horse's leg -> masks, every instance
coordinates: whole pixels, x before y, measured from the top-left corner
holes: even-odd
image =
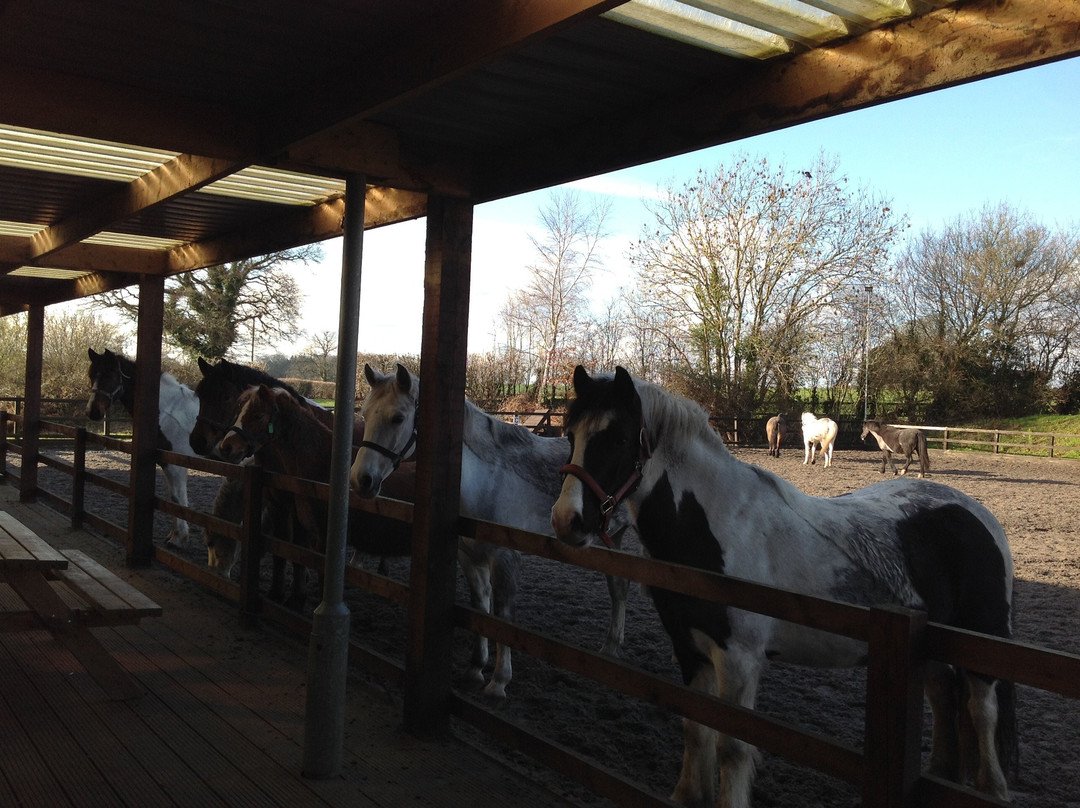
[[[505,549],[494,549],[493,602],[493,615],[512,623],[516,617],[514,613],[520,576],[520,552]],[[505,690],[512,677],[511,648],[497,642],[495,663],[492,678],[485,689],[485,695],[497,698],[506,698]]]
[[[270,531],[266,530],[266,520],[264,519],[264,532],[278,538],[288,538],[291,532],[292,510],[288,503],[281,498],[275,497],[268,509],[267,514],[270,518]],[[271,554],[272,566],[271,582],[267,597],[274,602],[282,602],[285,598],[285,559],[275,554]],[[265,542],[260,542],[260,554]]]
[[[809,462],[810,456],[810,442],[805,440],[804,441],[804,458],[803,465],[805,465]]]
[[[899,471],[900,476],[906,476],[908,469],[911,464],[913,459],[912,455],[915,447],[906,447],[905,452],[906,462],[903,468]]]
[[[607,635],[600,650],[601,654],[618,658],[621,654],[621,649],[624,641],[627,603],[630,584],[628,579],[610,575],[606,575],[607,588],[611,602],[611,609]]]
[[[714,804],[717,748],[719,732],[712,728],[684,718],[683,722],[684,754],[680,775],[670,799],[674,802],[689,806],[710,806]],[[713,666],[699,659],[697,663],[698,667],[688,677],[684,671],[684,679],[688,685],[709,695],[718,696],[720,690],[716,671]]]
[[[484,552],[484,547],[491,549],[489,545],[484,545],[474,540],[460,539],[458,557],[462,571],[466,578],[470,594],[470,603],[472,607],[486,614],[490,612],[492,594],[490,556]],[[484,679],[483,671],[487,664],[489,657],[488,639],[482,635],[476,635],[473,654],[467,677],[478,683],[483,683]]]
[[[162,465],[168,498],[173,502],[184,507],[188,507],[187,484],[187,472],[185,468],[173,465]],[[189,535],[189,527],[187,521],[175,517],[173,529],[166,541],[167,544],[179,547],[187,547]]]
[[[320,551],[326,549],[321,547],[322,538],[318,521],[312,509],[311,499],[305,497],[294,499],[294,511],[293,530],[290,541],[303,547]],[[291,593],[285,605],[296,610],[302,609],[307,599],[307,568],[299,562],[292,562],[292,584]]]
[[[714,804],[720,808],[749,808],[751,791],[755,770],[756,748],[736,738],[723,735],[716,730],[684,719],[684,755],[682,771],[671,800],[688,805],[713,805],[714,776],[719,763],[719,795]],[[687,683],[691,687],[746,708],[753,708],[761,665],[760,659],[752,652],[734,645],[724,652],[710,640],[695,632],[694,636],[699,651],[710,659],[712,664],[702,663],[698,657],[698,666]]]
[[[928,666],[925,682],[925,694],[932,711],[932,746],[929,768],[931,774],[953,781],[959,781],[959,698],[955,671],[952,667],[938,662],[931,662]]]
[[[998,755],[996,743],[996,733],[998,717],[998,703],[994,680],[990,680],[978,675],[962,672],[967,688],[967,702],[965,706],[971,721],[978,752],[978,766],[974,776],[974,784],[976,789],[1005,801],[1008,796],[1007,784]]]

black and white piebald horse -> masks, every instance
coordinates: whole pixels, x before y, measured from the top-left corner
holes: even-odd
[[[613,375],[590,377],[580,365],[573,374],[576,396],[565,421],[572,448],[562,492],[551,513],[556,536],[573,546],[592,542],[602,522],[601,501],[610,502],[611,492],[624,491],[645,549],[655,559],[699,567],[785,589],[861,605],[890,603],[927,611],[930,620],[1001,637],[1010,636],[1013,572],[1011,553],[1001,526],[987,508],[951,487],[901,476],[836,498],[812,497],[766,469],[734,459],[698,405],[634,378],[620,367]],[[865,662],[865,643],[656,588],[650,594],[671,638],[686,685],[752,708],[762,667],[771,659],[815,666],[850,667]],[[934,714],[931,772],[958,780],[971,773],[976,788],[1000,798],[1008,796],[1003,763],[1010,764],[1015,746],[1015,708],[1012,685],[932,662],[924,689]],[[754,768],[752,746],[686,719],[683,768],[671,799],[689,805],[713,804],[715,770],[719,759],[719,807],[748,807]],[[960,749],[978,749],[977,770],[965,774]]]
[[[134,410],[134,388],[137,369],[134,361],[123,355],[107,349],[101,355],[89,347],[88,352],[90,363],[88,373],[91,389],[85,415],[92,420],[101,421],[113,403],[119,402],[131,416]],[[200,407],[193,391],[176,380],[171,374],[163,372],[160,377],[158,415],[159,427],[158,448],[194,457],[188,438]],[[182,467],[161,463],[169,498],[175,503],[188,507],[187,470]],[[189,537],[189,526],[185,520],[176,518],[167,543],[185,547]]]

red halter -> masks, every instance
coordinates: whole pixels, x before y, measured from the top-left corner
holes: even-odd
[[[599,535],[604,544],[610,549],[614,549],[614,544],[608,532],[611,517],[614,510],[636,487],[642,478],[643,464],[651,457],[652,451],[646,427],[643,418],[639,434],[639,456],[629,477],[617,490],[610,494],[605,491],[587,470],[577,464],[565,464],[559,469],[562,474],[572,474],[590,489],[600,502],[600,510],[603,518]]]

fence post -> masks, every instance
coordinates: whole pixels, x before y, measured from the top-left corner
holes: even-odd
[[[6,463],[8,447],[8,434],[9,414],[6,408],[0,411],[0,481],[6,480],[7,474]]]
[[[261,608],[259,589],[259,576],[263,551],[262,524],[264,474],[260,468],[254,465],[243,466],[244,482],[243,521],[243,534],[240,550],[242,557],[240,580],[241,595],[240,600],[240,621],[242,626],[246,628],[254,627],[257,623]]]
[[[997,454],[999,453],[1000,432],[995,430],[994,435],[994,453]]]
[[[948,450],[949,434],[947,426],[943,431],[943,441],[942,450]]]
[[[1054,457],[1055,437],[1052,433],[1049,438],[1049,444],[1048,457],[1052,459]]]
[[[865,775],[862,790],[862,804],[879,808],[908,808],[914,805],[921,764],[921,745],[925,667],[925,640],[926,614],[901,607],[883,606],[870,609],[867,679],[865,750]]]
[[[83,523],[84,511],[86,443],[86,428],[80,427],[76,429],[74,442],[73,459],[71,528],[80,529]]]

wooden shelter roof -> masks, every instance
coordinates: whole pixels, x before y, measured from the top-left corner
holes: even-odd
[[[457,196],[479,203],[725,142],[941,87],[1075,55],[1080,49],[1079,0],[931,0],[522,0],[305,0],[94,0],[0,0],[0,315],[64,301],[136,282],[140,274],[172,274],[341,235],[345,175],[360,172],[369,182],[366,227],[424,216],[429,192]],[[917,159],[921,144],[914,144],[900,159]]]

